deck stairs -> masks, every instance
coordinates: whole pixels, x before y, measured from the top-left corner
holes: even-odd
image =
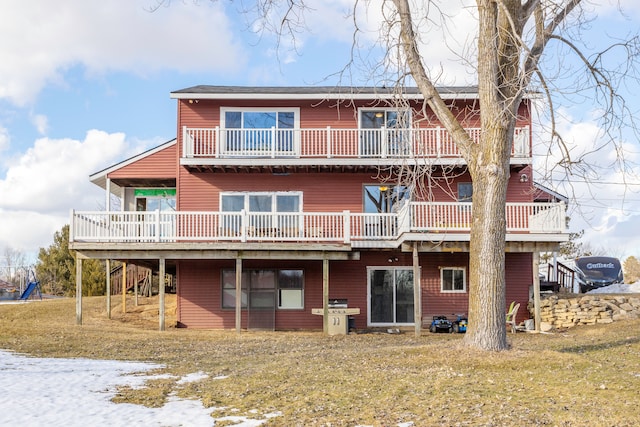
[[[572,293],[576,274],[576,271],[572,268],[560,262],[556,262],[554,267],[554,263],[548,263],[546,267],[546,274],[542,273],[545,279],[540,281],[540,288],[541,292],[560,293],[558,292]]]

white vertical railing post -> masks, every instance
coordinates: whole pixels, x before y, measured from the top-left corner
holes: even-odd
[[[221,138],[221,134],[220,127],[216,126],[214,130],[214,136],[215,140],[212,146],[213,148],[213,155],[215,158],[220,157],[222,147]]]
[[[75,233],[74,230],[76,225],[75,224],[75,213],[74,209],[71,209],[70,214],[70,218],[69,237],[69,242],[73,242]]]
[[[388,154],[388,132],[385,126],[384,126],[380,128],[380,151],[379,156],[380,154],[381,158],[386,158]]]
[[[275,158],[276,156],[277,136],[277,134],[275,126],[271,126],[271,158]]]
[[[248,228],[247,223],[248,223],[247,219],[246,212],[243,208],[240,213],[240,223],[241,241],[246,243],[247,239],[247,234]]]
[[[155,215],[155,229],[156,227],[155,234],[155,240],[156,242],[160,242],[160,238],[161,234],[160,229],[161,222],[160,221],[160,210],[156,209],[154,213]]]
[[[343,221],[344,243],[346,244],[350,243],[351,239],[350,215],[350,211],[348,210],[343,210]]]
[[[326,141],[327,158],[332,158],[332,140],[331,127],[327,125],[326,130]]]
[[[187,127],[185,126],[183,126],[182,131],[182,139],[183,145],[182,143],[183,156],[186,157],[190,157],[188,152],[187,149]]]
[[[398,235],[399,235],[410,230],[411,220],[411,214],[410,216],[411,211],[409,202],[405,202],[399,210],[397,215],[398,219]]]
[[[438,157],[438,158],[442,156],[442,145],[441,134],[441,130],[440,126],[436,126],[436,157]]]

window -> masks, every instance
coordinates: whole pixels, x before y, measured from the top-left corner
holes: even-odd
[[[363,196],[364,202],[364,213],[395,213],[405,202],[409,200],[410,194],[408,187],[399,185],[375,184],[377,185],[364,185],[364,192]]]
[[[400,111],[396,109],[360,109],[360,154],[366,156],[391,156],[406,155],[410,152],[411,146],[411,141],[410,134],[407,130],[410,126],[411,117],[409,111]],[[384,128],[384,132],[380,130]]]
[[[466,292],[466,271],[464,267],[441,267],[441,292]]]
[[[299,215],[302,211],[302,192],[247,193],[221,193],[221,212],[239,212],[243,210],[249,214],[249,225],[254,232],[263,232],[268,234],[283,233],[287,236],[292,237],[296,235],[299,230]],[[241,218],[237,215],[223,216],[223,227],[238,232],[240,228]]]
[[[278,308],[283,309],[301,309],[304,307],[303,284],[303,270],[279,270],[278,275]]]
[[[236,153],[262,155],[290,155],[295,152],[294,129],[299,126],[299,108],[278,109],[248,108],[242,110],[221,108],[221,124],[224,134],[224,148],[227,153],[238,154]]]
[[[364,212],[368,214],[381,214],[398,213],[409,199],[410,193],[406,186],[396,185],[376,184],[378,185],[363,185],[363,204]],[[366,215],[362,222],[362,232],[364,236],[376,238],[382,237],[395,236],[398,230],[397,218],[395,216],[381,215]]]
[[[135,206],[135,210],[142,213],[137,216],[138,225],[137,230],[141,237],[150,238],[160,236],[164,239],[172,239],[175,235],[175,216],[169,213],[176,210],[176,188],[138,188],[134,190]],[[145,214],[141,212],[153,213],[157,211],[160,212],[159,224],[155,218],[155,214]]]
[[[472,183],[458,183],[458,201],[461,202],[472,202],[473,190],[473,188]]]
[[[277,294],[277,309],[304,309],[304,271],[297,269],[243,269],[241,290],[242,294],[242,308],[260,309],[271,308],[275,305],[274,295]],[[222,308],[236,308],[235,289],[235,269],[222,269]]]
[[[157,210],[162,211],[175,211],[176,203],[176,192],[175,188],[159,188],[157,189],[151,188],[134,189],[134,195],[136,202],[136,211],[145,211],[149,212]]]

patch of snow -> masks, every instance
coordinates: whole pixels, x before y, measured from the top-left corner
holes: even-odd
[[[91,425],[101,425],[129,427],[135,425],[171,427],[175,426],[206,427],[215,426],[216,420],[211,414],[219,408],[205,408],[199,400],[181,399],[170,395],[166,404],[159,408],[149,408],[141,405],[111,402],[119,386],[142,387],[147,379],[158,377],[143,373],[163,366],[151,363],[82,359],[33,358],[6,351],[0,350],[0,390],[4,391],[0,402],[0,425],[85,427]],[[275,413],[262,416],[263,420],[245,417],[232,417],[236,427],[254,427],[265,423],[267,419],[280,414]],[[205,373],[199,372],[182,377],[181,382],[196,381],[206,377]],[[224,417],[218,420],[229,419]]]
[[[591,294],[608,294],[631,293],[640,293],[640,280],[632,284],[615,284],[608,286],[592,290],[586,293]]]
[[[203,379],[208,378],[208,375],[203,372],[199,371],[199,372],[189,374],[183,377],[177,381],[177,384],[185,384],[193,382],[196,382]]]

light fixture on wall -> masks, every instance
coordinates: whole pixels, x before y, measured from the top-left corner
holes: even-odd
[[[189,99],[189,101],[187,101],[191,104],[200,102],[199,101],[199,100]]]
[[[522,183],[528,182],[529,180],[529,178],[527,174],[521,174],[519,180]]]
[[[396,262],[398,262],[398,258],[396,257],[389,257],[388,260],[389,263]]]
[[[382,113],[384,112],[377,112],[374,114],[376,118],[382,118],[384,114]]]

